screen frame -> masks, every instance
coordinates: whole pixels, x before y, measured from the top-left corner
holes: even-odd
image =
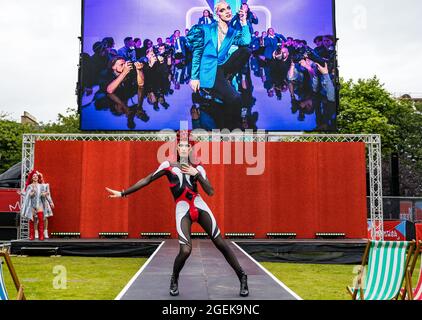
[[[165,128],[153,130],[123,130],[125,129],[117,130],[107,129],[87,130],[82,128],[82,97],[83,95],[81,86],[82,72],[83,74],[82,65],[82,57],[84,46],[84,31],[85,23],[84,19],[85,13],[85,0],[81,0],[81,26],[80,47],[78,73],[78,82],[76,86],[77,104],[77,108],[79,116],[79,130],[83,132],[110,132],[129,133],[133,132],[142,133],[151,133],[158,132],[169,129]],[[340,98],[340,81],[338,65],[338,43],[336,23],[336,0],[331,0],[332,14],[332,28],[335,41],[335,57],[334,62],[336,78],[334,84],[336,100],[336,128],[332,130],[321,131],[313,130],[308,131],[298,130],[275,130],[259,129],[255,131],[270,133],[270,132],[281,133],[289,132],[298,133],[324,133],[324,132],[333,134],[338,132],[337,119],[339,110]]]

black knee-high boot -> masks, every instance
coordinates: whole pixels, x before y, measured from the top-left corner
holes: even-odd
[[[189,256],[190,256],[192,248],[188,245],[180,245],[180,247],[179,254],[176,256],[173,268],[173,273],[171,277],[170,288],[170,295],[175,296],[179,295],[178,284],[178,280],[180,272]]]

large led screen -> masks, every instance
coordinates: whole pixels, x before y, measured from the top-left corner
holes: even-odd
[[[181,121],[187,121],[190,129],[248,129],[274,131],[336,131],[337,85],[338,74],[336,66],[334,0],[251,0],[247,1],[189,0],[121,0],[117,1],[95,0],[83,0],[82,48],[80,69],[79,98],[82,130],[143,131],[156,131],[164,129],[179,130]]]

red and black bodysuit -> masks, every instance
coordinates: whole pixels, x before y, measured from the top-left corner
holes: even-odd
[[[234,254],[221,237],[220,231],[211,210],[202,198],[198,192],[198,181],[208,195],[213,195],[214,191],[206,175],[205,169],[200,165],[197,166],[191,165],[198,170],[198,174],[193,176],[183,173],[179,163],[171,163],[165,160],[155,172],[142,179],[126,190],[122,192],[122,196],[126,196],[146,186],[152,182],[165,175],[168,179],[171,191],[176,202],[176,224],[180,246],[180,251],[175,261],[173,273],[177,278],[186,260],[189,256],[192,248],[191,237],[191,226],[193,222],[198,222],[208,235],[216,246],[223,254],[226,259],[235,271],[239,278],[244,274]]]

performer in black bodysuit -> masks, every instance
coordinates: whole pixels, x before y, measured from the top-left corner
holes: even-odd
[[[125,197],[137,191],[163,176],[168,177],[170,189],[176,202],[176,224],[180,246],[180,250],[174,262],[173,273],[171,277],[170,293],[173,297],[179,294],[178,287],[178,280],[180,272],[191,253],[192,248],[191,235],[191,226],[193,222],[198,222],[205,231],[236,273],[240,282],[240,296],[245,297],[249,294],[247,282],[247,276],[241,267],[236,257],[224,240],[221,235],[215,219],[211,211],[198,192],[198,181],[206,193],[211,196],[214,194],[214,190],[208,179],[204,168],[200,165],[195,166],[189,160],[189,156],[192,150],[192,147],[187,140],[185,141],[180,140],[177,146],[178,158],[179,161],[172,163],[168,161],[163,162],[155,172],[142,179],[132,186],[122,192],[106,188],[111,194],[111,198]]]

